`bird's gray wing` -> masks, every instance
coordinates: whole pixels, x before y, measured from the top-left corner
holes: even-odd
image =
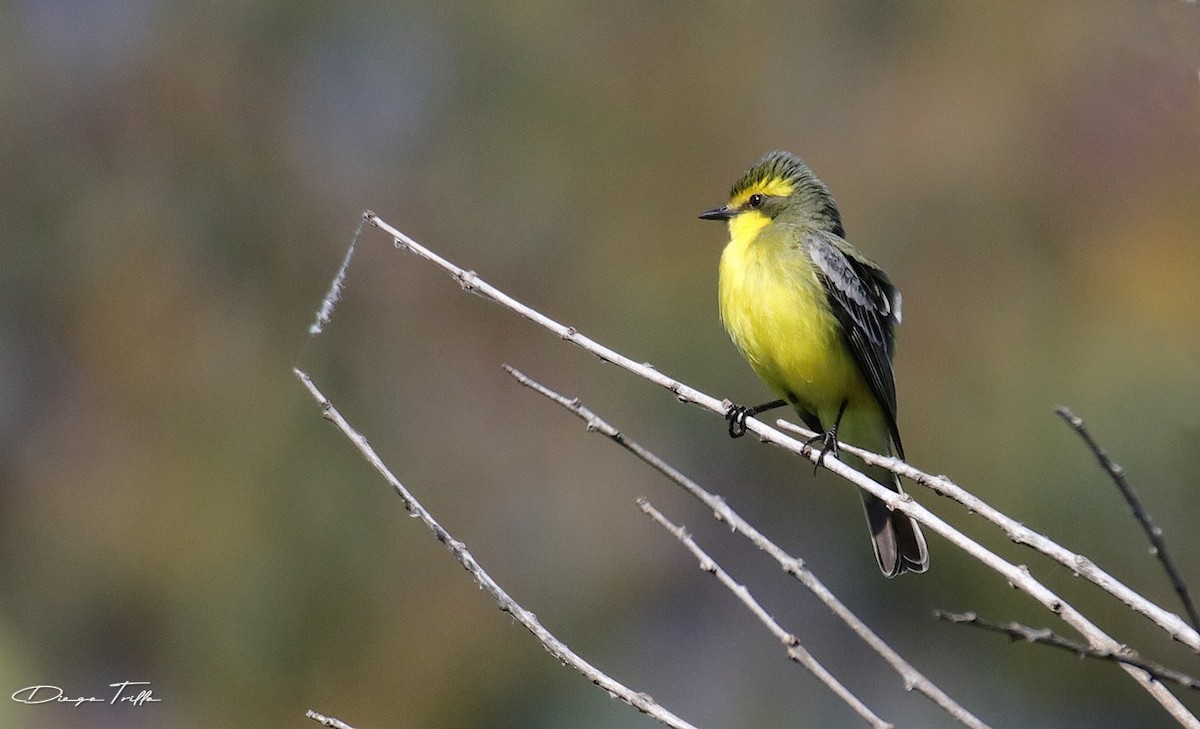
[[[833,313],[842,326],[842,335],[870,388],[886,416],[897,455],[904,457],[896,420],[897,408],[892,362],[894,343],[894,328],[900,321],[901,294],[891,283],[884,271],[854,250],[842,239],[829,233],[813,232],[806,238],[805,245],[828,296]]]

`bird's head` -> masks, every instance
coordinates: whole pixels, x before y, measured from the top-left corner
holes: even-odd
[[[787,151],[774,151],[765,156],[746,171],[732,188],[729,200],[725,205],[700,214],[700,219],[728,221],[732,237],[737,238],[747,234],[757,234],[758,230],[779,218],[844,236],[839,210],[828,189],[799,157]]]

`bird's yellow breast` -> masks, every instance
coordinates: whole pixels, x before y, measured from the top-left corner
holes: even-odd
[[[865,403],[871,398],[857,364],[840,336],[840,329],[798,228],[774,224],[761,213],[747,211],[730,220],[731,239],[721,257],[719,272],[719,299],[722,322],[734,342],[762,380],[780,396],[819,416],[827,428],[831,426],[842,402],[849,399],[851,406]]]

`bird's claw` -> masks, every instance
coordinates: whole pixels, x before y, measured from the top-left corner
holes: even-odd
[[[746,419],[750,409],[745,406],[731,403],[728,408],[724,416],[729,424],[728,431],[731,438],[739,438],[745,435],[747,431],[746,424]]]
[[[822,465],[823,467],[826,455],[832,452],[835,458],[840,458],[840,450],[838,444],[837,437],[835,432],[830,431],[816,435],[805,441],[805,447],[811,447],[815,443],[821,441],[821,448],[820,453],[814,464],[814,476]]]

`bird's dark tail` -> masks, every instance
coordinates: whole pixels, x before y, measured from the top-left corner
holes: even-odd
[[[875,553],[880,569],[886,577],[891,578],[906,572],[923,573],[929,568],[929,556],[926,542],[918,524],[902,512],[891,510],[882,500],[864,491],[862,495]],[[882,484],[898,492],[903,493],[898,477],[882,468],[869,467],[863,471]]]

